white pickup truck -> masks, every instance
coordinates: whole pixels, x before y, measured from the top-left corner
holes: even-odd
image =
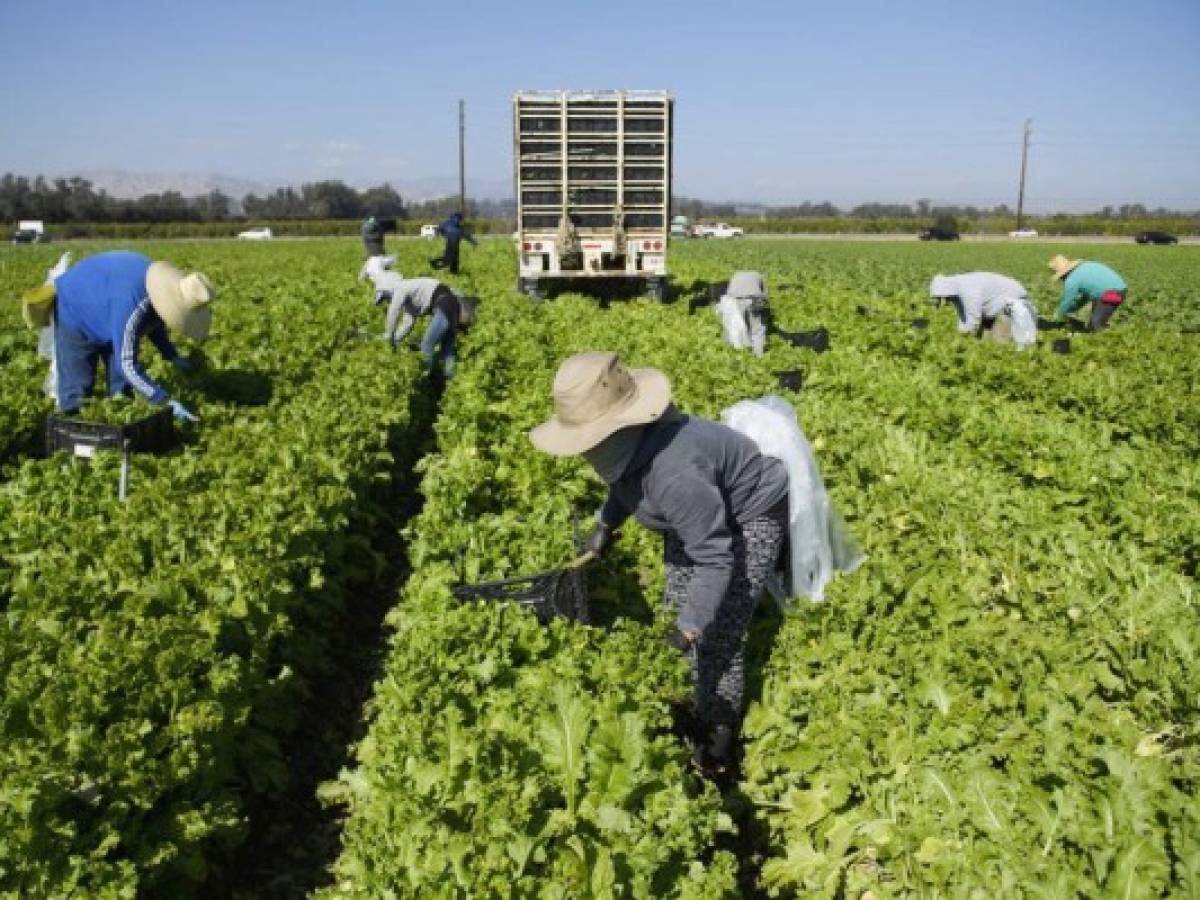
[[[694,236],[704,238],[731,238],[744,236],[744,229],[736,226],[731,226],[725,223],[718,223],[710,225],[697,225],[693,232]]]
[[[261,227],[259,228],[246,230],[241,232],[237,235],[238,239],[247,240],[269,240],[273,239],[273,234],[270,227]]]

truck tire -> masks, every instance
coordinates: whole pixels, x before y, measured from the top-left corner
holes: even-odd
[[[518,278],[517,287],[519,292],[529,297],[536,302],[540,302],[543,298],[537,279]]]

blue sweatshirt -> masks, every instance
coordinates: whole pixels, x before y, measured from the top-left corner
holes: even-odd
[[[449,243],[457,243],[464,238],[472,244],[476,243],[474,239],[467,231],[460,214],[454,213],[436,228],[438,233],[446,238]]]
[[[140,363],[138,345],[143,336],[149,337],[165,358],[172,361],[179,354],[165,333],[165,326],[151,305],[146,286],[146,277],[151,261],[148,257],[128,251],[111,251],[88,257],[55,280],[57,326],[70,329],[85,337],[98,350],[109,352],[130,385],[154,404],[167,400],[168,393],[149,378]]]

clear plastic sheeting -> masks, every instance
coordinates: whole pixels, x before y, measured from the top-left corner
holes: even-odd
[[[1037,314],[1035,309],[1028,300],[1021,298],[1012,301],[1009,307],[1013,341],[1019,350],[1034,345],[1037,339]]]
[[[736,297],[725,293],[713,310],[722,322],[724,338],[727,344],[736,349],[750,349],[758,356],[762,356],[765,351],[767,328],[765,316],[765,303],[750,297]]]
[[[727,294],[722,296],[719,302],[714,308],[715,313],[721,321],[725,342],[735,349],[750,349],[752,345],[751,337],[746,314],[752,302],[748,299],[735,298]]]
[[[57,369],[55,361],[55,340],[54,323],[51,319],[51,324],[39,330],[38,343],[38,355],[48,361],[48,371],[43,383],[43,392],[48,398],[57,399]],[[72,253],[68,251],[63,253],[54,266],[47,271],[46,284],[51,284],[68,269],[71,261]]]
[[[837,572],[852,572],[865,560],[825,490],[813,452],[799,425],[794,408],[784,399],[774,394],[759,399],[742,401],[723,411],[722,420],[726,425],[754,440],[762,453],[781,460],[787,466],[789,485],[790,586],[784,595],[789,597],[803,596],[813,601],[823,601],[826,586]]]
[[[55,361],[55,352],[54,327],[53,323],[39,330],[38,345],[38,355],[49,362],[48,371],[43,383],[43,393],[52,400],[57,398],[57,373]]]

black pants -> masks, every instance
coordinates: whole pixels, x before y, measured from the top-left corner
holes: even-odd
[[[1092,303],[1091,314],[1089,324],[1089,330],[1093,332],[1100,331],[1107,327],[1110,319],[1118,308],[1120,304],[1109,303],[1098,299]]]
[[[746,635],[757,601],[782,552],[788,531],[788,501],[786,497],[771,510],[748,523],[732,525],[734,569],[729,588],[717,611],[716,619],[687,654],[694,686],[694,713],[706,728],[724,724],[736,730],[743,714],[745,685],[744,650]],[[665,592],[664,603],[673,616],[687,599],[690,584],[696,567],[686,554],[681,541],[670,531],[664,535]]]
[[[455,240],[447,239],[442,259],[442,265],[448,269],[452,274],[459,274],[460,250],[460,240]]]

